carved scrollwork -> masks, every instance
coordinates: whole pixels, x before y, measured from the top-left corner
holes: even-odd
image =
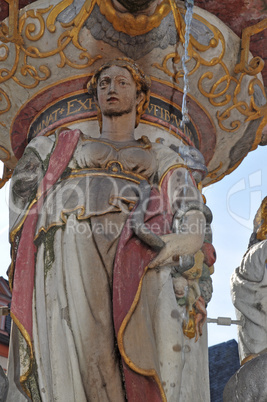
[[[254,57],[248,63],[249,53],[249,40],[250,36],[261,31],[267,27],[267,18],[254,26],[245,29],[242,38],[241,62],[235,66],[235,73],[242,73],[233,76],[224,62],[224,59],[226,46],[224,37],[220,30],[198,15],[194,14],[194,19],[205,25],[213,35],[208,44],[199,43],[195,37],[191,34],[188,49],[188,54],[189,58],[187,62],[188,76],[193,76],[201,66],[205,66],[205,71],[198,80],[198,87],[199,91],[204,97],[208,99],[211,105],[216,108],[227,107],[223,111],[217,112],[216,115],[219,127],[224,131],[229,132],[236,132],[244,122],[255,120],[261,117],[267,118],[267,105],[257,106],[254,97],[254,85],[258,84],[262,91],[263,96],[265,96],[265,92],[261,81],[255,78],[248,85],[248,94],[250,98],[249,104],[239,99],[239,96],[244,79],[247,75],[251,76],[255,76],[262,70],[264,63],[262,59],[258,57]],[[175,83],[179,84],[179,80],[183,79],[184,73],[181,64],[181,58],[177,52],[166,55],[161,64],[155,62],[153,66],[159,69],[172,78]],[[184,44],[185,23],[182,17],[184,10],[179,10],[174,1],[170,0],[171,4],[177,31],[181,41]],[[231,120],[233,111],[238,111],[240,115],[240,119]],[[217,79],[219,67],[223,73]],[[212,49],[216,50],[216,54],[212,57]],[[205,59],[206,53],[209,49],[209,57]]]
[[[191,34],[190,37],[188,52],[189,58],[187,62],[188,70],[188,76],[193,75],[198,70],[201,65],[209,67],[212,67],[219,64],[223,58],[225,53],[225,43],[224,38],[220,31],[214,26],[209,23],[200,16],[194,15],[194,18],[206,25],[213,35],[208,44],[207,45],[199,43]],[[163,60],[162,64],[154,63],[153,66],[159,69],[172,78],[174,82],[179,83],[179,79],[183,77],[184,73],[181,66],[178,71],[173,72],[167,63],[171,60],[172,66],[178,66],[181,61],[181,56],[176,52],[165,56]],[[185,23],[182,14],[184,14],[184,10],[179,10],[175,2],[171,0],[172,9],[177,32],[179,36],[181,43],[185,42],[184,36],[185,30]],[[211,49],[219,48],[219,45],[221,49],[220,53],[208,60],[201,56],[201,52],[203,53]]]
[[[267,18],[254,25],[246,28],[242,31],[241,54],[240,59],[240,63],[237,64],[235,68],[235,73],[241,72],[254,76],[261,72],[264,67],[264,61],[258,56],[253,58],[249,61],[249,57],[250,37],[267,29]]]
[[[223,165],[223,162],[220,162],[218,166],[213,170],[209,172],[207,176],[211,178],[212,179],[216,179],[217,177],[218,172],[219,172]]]
[[[71,4],[74,0],[63,0],[55,6],[52,5],[46,8],[26,11],[18,20],[18,23],[12,27],[13,31],[3,22],[0,26],[0,39],[2,42],[0,45],[0,83],[6,82],[10,79],[14,80],[18,85],[28,89],[37,87],[39,82],[47,80],[51,75],[51,71],[47,64],[37,65],[33,60],[45,60],[59,54],[60,60],[57,67],[62,68],[67,65],[75,69],[83,69],[92,65],[98,59],[102,57],[99,55],[92,57],[88,51],[80,45],[79,38],[81,29],[84,23],[91,13],[97,0],[87,0],[84,4],[80,12],[70,23],[66,24],[61,23],[61,30],[63,30],[55,40],[51,40],[51,50],[43,51],[35,44],[43,38],[47,31],[51,34],[56,34],[57,29],[56,20],[58,14]],[[18,16],[18,0],[9,0],[9,12],[10,18],[14,20],[16,15]],[[66,55],[65,51],[71,44],[79,51],[78,58],[81,62],[72,60]],[[14,60],[10,69],[3,67],[1,69],[1,63],[7,61],[11,54],[10,47],[13,46],[12,52]],[[0,113],[5,113],[2,109]]]
[[[0,43],[0,62],[2,62],[6,60],[7,60],[7,59],[9,55],[9,49],[7,45],[2,43],[1,45]]]
[[[6,92],[0,88],[0,116],[5,113],[9,111],[11,107],[11,103],[9,98]],[[0,126],[6,127],[5,126],[5,125],[0,119]]]

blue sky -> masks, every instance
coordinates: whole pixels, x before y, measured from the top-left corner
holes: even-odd
[[[213,243],[217,252],[217,260],[215,266],[215,272],[213,276],[213,286],[214,290],[213,297],[208,307],[208,316],[212,318],[216,318],[220,316],[235,318],[235,312],[231,302],[230,291],[230,277],[234,270],[240,263],[243,255],[247,249],[248,242],[253,229],[253,220],[256,212],[260,205],[261,201],[267,194],[267,165],[266,161],[267,149],[259,146],[256,151],[250,152],[238,168],[219,182],[206,188],[204,192],[207,199],[207,204],[211,209],[213,213]],[[237,332],[235,324],[230,327],[217,326],[217,324],[208,324],[209,345],[220,343],[233,338],[237,339]]]
[[[204,189],[204,193],[207,199],[207,204],[213,212],[213,243],[217,252],[217,260],[215,266],[215,272],[213,276],[213,286],[214,290],[213,297],[208,307],[208,316],[212,318],[223,317],[230,317],[235,320],[235,312],[231,302],[230,291],[230,277],[235,268],[239,265],[243,255],[245,253],[253,225],[253,219],[262,199],[267,195],[267,165],[266,161],[267,151],[264,147],[259,147],[254,151],[250,153],[236,170],[218,182]],[[9,256],[8,233],[8,184],[0,192],[0,208],[1,212],[0,219],[0,275],[4,276],[10,262]],[[209,346],[234,338],[237,339],[236,326],[226,327],[215,324],[208,324]]]

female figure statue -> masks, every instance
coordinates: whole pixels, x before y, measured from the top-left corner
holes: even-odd
[[[17,166],[12,179],[10,216],[13,263],[10,275],[13,286],[12,315],[14,321],[9,369],[10,388],[8,401],[117,401],[178,401],[183,365],[183,318],[176,301],[172,278],[173,266],[179,265],[179,255],[193,255],[201,248],[204,237],[205,218],[201,210],[202,200],[190,171],[176,152],[160,144],[153,144],[145,137],[135,141],[134,130],[149,101],[149,80],[135,63],[128,59],[118,59],[102,66],[91,79],[89,90],[93,93],[99,109],[100,135],[98,139],[86,137],[78,130],[63,129],[53,137],[38,137],[30,142]],[[176,234],[171,231],[178,210],[188,199],[201,207],[183,213],[183,227]]]

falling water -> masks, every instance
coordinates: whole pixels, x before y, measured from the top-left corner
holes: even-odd
[[[182,65],[184,73],[184,92],[182,104],[182,116],[181,127],[183,128],[185,124],[189,122],[188,109],[187,110],[186,100],[187,94],[189,90],[189,85],[188,74],[189,72],[186,63],[189,59],[188,54],[188,50],[190,35],[193,12],[194,0],[187,0],[185,1],[186,9],[185,20],[186,28],[185,32],[184,55],[182,58]]]

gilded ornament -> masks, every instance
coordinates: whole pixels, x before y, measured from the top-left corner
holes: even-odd
[[[9,111],[11,107],[11,103],[9,97],[6,92],[2,89],[0,87],[0,115],[5,113]],[[5,127],[5,125],[0,119],[0,126],[3,125],[1,126]],[[1,104],[3,101],[4,105],[2,108]],[[0,151],[2,148],[3,147],[0,147]]]
[[[56,5],[50,13],[47,19],[46,24],[49,31],[49,32],[53,33],[56,31],[56,27],[55,24],[57,16],[68,7],[72,4],[74,0],[62,0],[61,2]]]
[[[211,177],[209,178],[213,179],[217,178],[217,175],[219,171],[222,167],[223,166],[223,162],[219,162],[221,163],[217,166],[218,167],[208,173],[207,177]]]
[[[46,59],[58,54],[60,57],[60,62],[57,68],[62,68],[66,65],[76,69],[83,69],[92,65],[96,60],[102,57],[99,55],[92,57],[81,45],[79,41],[79,35],[85,21],[89,17],[97,0],[87,0],[84,4],[79,14],[68,24],[60,24],[65,30],[56,40],[57,47],[43,53],[37,46],[26,46],[24,38],[31,42],[38,42],[45,34],[47,28],[50,33],[56,33],[56,27],[55,22],[59,13],[71,4],[74,0],[64,0],[55,6],[50,6],[44,9],[28,10],[19,18],[18,4],[18,0],[8,0],[9,6],[9,25],[14,28],[11,34],[6,24],[2,23],[0,27],[0,39],[3,43],[0,46],[5,51],[4,55],[0,57],[0,63],[8,60],[9,52],[8,43],[12,43],[15,48],[15,56],[13,65],[9,71],[7,68],[0,68],[0,83],[13,79],[19,85],[25,88],[35,88],[40,83],[38,82],[47,80],[51,75],[50,68],[45,65],[41,65],[38,69],[35,66],[28,62],[28,58],[37,59]],[[69,44],[73,44],[80,52],[79,58],[83,63],[75,63],[68,58],[64,52]],[[20,72],[23,77],[31,78],[33,82],[24,82],[17,76],[19,62],[23,57],[23,63]],[[18,23],[14,25],[17,17]],[[48,14],[47,19],[44,18]],[[14,29],[17,25],[17,30]]]
[[[187,322],[185,320],[183,323],[183,331],[186,336],[190,339],[192,339],[195,337],[196,333],[196,328],[195,321],[196,313],[194,308],[187,313],[189,314],[189,318]]]
[[[18,33],[18,18],[19,12],[18,14],[19,6],[19,0],[3,0],[6,1],[9,5],[9,28],[3,23],[0,24],[0,40],[4,42],[7,42],[20,43],[21,41],[20,35]]]
[[[193,67],[192,66],[187,76],[193,75],[202,65],[210,67],[210,66],[214,66],[220,63],[225,53],[225,43],[224,38],[220,31],[214,26],[209,23],[202,17],[194,14],[194,18],[202,23],[209,28],[213,35],[208,45],[204,45],[200,43],[191,35],[190,36],[188,51],[189,60],[186,63],[192,65],[192,60],[194,60]],[[154,63],[153,66],[159,69],[169,76],[178,84],[180,78],[183,78],[184,74],[182,67],[175,72],[171,71],[167,64],[170,60],[174,66],[181,63],[181,56],[176,52],[165,56],[161,65],[158,63]],[[184,14],[184,10],[180,11],[174,1],[170,1],[174,18],[176,29],[182,44],[185,42],[184,36],[185,28],[185,23],[180,13]],[[200,54],[200,52],[205,52],[210,49],[218,47],[221,43],[221,51],[219,55],[209,60],[205,60]]]
[[[112,24],[115,30],[122,32],[131,36],[147,34],[146,33],[159,26],[163,18],[167,16],[171,9],[169,3],[173,0],[163,0],[161,4],[159,4],[153,15],[147,16],[143,14],[135,16],[129,13],[122,13],[114,9],[114,7],[111,0],[96,0],[98,5],[100,9],[101,14],[105,16],[108,21]]]
[[[237,64],[235,68],[235,73],[243,72],[249,75],[254,76],[261,72],[264,67],[264,61],[259,57],[255,57],[248,61],[249,57],[250,37],[267,29],[267,18],[254,25],[246,28],[242,31],[241,52],[240,59],[240,63]]]
[[[257,106],[254,99],[254,88],[255,84],[259,85],[265,97],[265,91],[260,80],[255,78],[248,84],[248,93],[250,97],[250,103],[240,100],[239,96],[244,78],[248,75],[254,76],[262,70],[264,63],[259,57],[255,57],[248,64],[249,50],[249,40],[250,36],[260,32],[267,27],[267,18],[252,27],[247,28],[243,31],[242,42],[241,61],[235,68],[235,73],[241,72],[239,77],[231,75],[228,68],[222,59],[224,59],[226,46],[224,37],[220,30],[198,15],[194,14],[194,18],[202,23],[209,28],[213,35],[207,46],[200,43],[191,35],[189,43],[188,52],[189,59],[186,64],[191,67],[187,76],[192,76],[200,67],[205,66],[205,71],[198,80],[198,88],[200,93],[215,107],[226,107],[226,109],[216,113],[217,120],[219,127],[224,131],[229,132],[236,132],[241,126],[245,120],[245,122],[262,118],[267,122],[267,105],[261,106]],[[172,78],[174,83],[178,84],[180,79],[183,78],[184,74],[181,64],[181,57],[177,52],[166,55],[161,64],[155,62],[153,66],[159,69]],[[177,31],[181,41],[184,45],[184,23],[179,10],[175,2],[170,1]],[[212,48],[218,48],[219,54],[207,61],[201,54]],[[214,82],[214,74],[212,70],[216,66],[222,68],[222,76]],[[231,114],[235,109],[239,112],[241,118],[231,121]],[[178,66],[172,71],[171,66]],[[231,84],[235,85],[234,91]],[[181,10],[182,15],[185,10]],[[265,124],[261,124],[262,129]],[[206,89],[210,83],[209,89]],[[195,63],[191,63],[194,59]]]

